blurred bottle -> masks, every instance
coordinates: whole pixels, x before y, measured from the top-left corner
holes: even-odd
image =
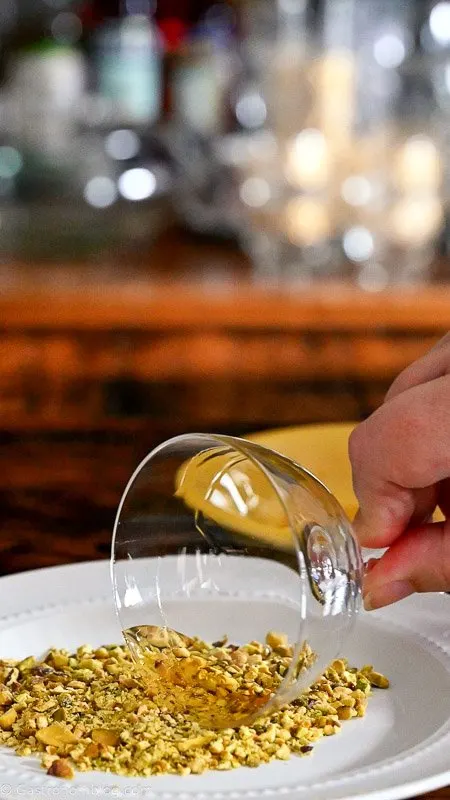
[[[178,182],[174,200],[176,209],[186,226],[198,232],[226,236],[235,235],[234,225],[230,217],[230,196],[232,192],[232,184],[228,168],[221,163],[218,154],[218,145],[234,124],[231,99],[239,70],[234,13],[226,3],[218,2],[213,5],[193,28],[174,59],[171,72],[172,122],[169,138],[173,155],[178,164]]]
[[[153,8],[149,0],[123,0],[123,18],[107,21],[98,32],[96,38],[98,81],[99,94],[111,107],[114,121],[130,125],[151,125],[158,121],[161,112],[162,98],[162,47],[158,30],[152,19]]]
[[[328,140],[336,158],[342,157],[350,145],[355,115],[356,63],[354,48],[354,17],[357,0],[325,0],[323,8],[323,23],[321,35],[320,54],[314,74],[315,104],[314,122]]]
[[[84,92],[85,78],[85,63],[82,54],[70,46],[64,46],[50,40],[43,40],[32,47],[17,52],[10,61],[8,70],[9,76],[6,89],[8,125],[11,135],[27,149],[38,155],[49,157],[53,162],[64,161],[69,158],[77,125],[77,115]]]
[[[252,80],[251,91],[240,95],[235,111],[243,127],[265,128],[249,138],[241,175],[239,194],[242,210],[242,240],[253,261],[255,278],[276,283],[281,279],[298,283],[334,269],[330,209],[328,189],[331,166],[330,150],[326,138],[319,126],[320,113],[317,108],[316,73],[319,69],[310,24],[308,0],[278,0],[273,4],[252,2],[248,8],[247,27],[250,45],[245,48]]]
[[[182,127],[186,127],[204,137],[222,136],[226,131],[230,116],[230,88],[236,75],[237,65],[232,13],[226,3],[217,3],[206,13],[202,19],[192,30],[189,38],[181,49],[173,70],[172,81],[173,118],[176,124]]]
[[[0,199],[2,222],[0,253],[22,258],[92,258],[97,261],[104,257],[115,258],[119,252],[146,247],[170,220],[169,193],[171,184],[170,165],[161,150],[158,133],[147,130],[159,116],[161,80],[160,75],[162,51],[159,34],[153,24],[150,5],[143,0],[120,5],[119,0],[87,0],[80,9],[80,3],[67,1],[63,8],[41,2],[34,13],[30,2],[29,17],[21,7],[17,28],[6,44],[7,75],[0,101]],[[105,97],[96,90],[99,85]]]
[[[341,195],[344,201],[342,223],[342,244],[345,255],[356,269],[355,278],[363,288],[374,291],[393,283],[411,283],[428,281],[443,220],[442,191],[443,164],[436,117],[437,106],[433,94],[429,68],[419,44],[419,18],[423,11],[422,5],[398,0],[357,0],[353,11],[354,49],[357,69],[355,87],[355,111],[351,145],[341,186]]]
[[[293,135],[303,128],[310,103],[310,91],[307,72],[308,58],[310,48],[309,35],[307,24],[307,0],[276,0],[277,17],[276,36],[271,54],[270,63],[265,68],[265,78],[269,117],[269,124],[274,132],[282,139]]]

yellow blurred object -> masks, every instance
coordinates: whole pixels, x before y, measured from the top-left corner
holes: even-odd
[[[270,544],[275,538],[278,545],[290,550],[292,546],[292,537],[285,511],[270,482],[261,469],[244,456],[237,453],[221,455],[220,451],[212,457],[210,450],[199,454],[185,463],[179,471],[177,477],[177,496],[182,497],[187,505],[223,527],[236,531],[244,535]],[[203,527],[198,519],[198,529],[203,531]]]
[[[354,518],[358,508],[358,504],[352,488],[352,479],[350,463],[348,456],[348,439],[356,423],[345,423],[341,424],[320,424],[271,430],[249,435],[248,439],[276,451],[290,458],[314,474],[325,485],[341,504],[350,520]]]
[[[215,453],[206,451],[191,459],[182,466],[177,477],[177,495],[183,498],[187,505],[226,528],[238,531],[244,535],[268,543],[275,541],[288,550],[292,547],[292,536],[284,509],[270,482],[261,469],[244,456]],[[357,502],[352,490],[351,471],[347,453],[347,443],[353,424],[329,424],[275,430],[249,435],[247,439],[276,451],[290,458],[319,478],[339,501],[351,519],[357,511]]]

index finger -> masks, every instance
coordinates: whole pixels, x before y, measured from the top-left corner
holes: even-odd
[[[437,483],[450,476],[450,376],[444,376],[428,383],[412,387],[382,406],[352,433],[349,447],[353,473],[353,482],[360,509],[354,525],[361,544],[370,547],[387,547],[411,525],[424,521],[433,511],[437,500]]]
[[[450,373],[450,333],[441,339],[422,357],[415,361],[402,371],[394,381],[387,393],[385,398],[385,402],[389,401],[401,393],[414,386],[431,381]]]

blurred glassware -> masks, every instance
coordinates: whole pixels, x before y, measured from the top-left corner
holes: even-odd
[[[174,206],[183,223],[197,232],[228,237],[236,235],[232,215],[232,202],[233,182],[228,165],[220,160],[217,146],[233,127],[230,100],[241,67],[236,48],[234,12],[225,2],[217,2],[212,5],[186,39],[174,60],[171,76],[172,112],[166,139],[178,166],[178,175],[174,195]]]
[[[50,40],[44,40],[32,48],[19,51],[9,64],[7,83],[4,92],[6,103],[4,125],[12,138],[26,148],[45,157],[51,157],[53,162],[67,161],[73,148],[77,127],[77,116],[85,86],[85,61],[81,53],[71,47],[60,45]]]
[[[408,283],[428,279],[444,221],[444,168],[448,161],[444,146],[447,113],[440,112],[432,86],[436,67],[418,46],[423,7],[409,0],[325,0],[321,20],[314,35],[308,23],[307,4],[301,0],[277,0],[276,36],[267,29],[267,8],[264,3],[258,20],[258,4],[251,4],[254,30],[265,30],[265,60],[254,56],[260,52],[249,33],[247,58],[252,79],[251,91],[238,99],[237,111],[249,133],[246,154],[239,159],[239,194],[242,212],[241,237],[255,264],[255,275],[265,280],[303,282],[324,277],[351,277],[367,290],[376,290],[396,282]],[[444,16],[449,3],[429,3],[427,12],[430,37]],[[250,121],[256,108],[255,135],[244,121],[248,109]],[[436,37],[443,39],[442,25]]]
[[[162,46],[158,30],[152,21],[153,4],[148,0],[124,0],[123,5],[124,17],[116,20],[109,20],[100,30],[97,35],[97,57],[98,85],[100,96],[112,106],[115,121],[123,124],[134,125],[151,125],[159,120],[162,106]]]
[[[1,257],[35,259],[109,259],[126,250],[144,249],[171,220],[170,194],[173,180],[172,160],[153,125],[160,115],[162,86],[161,71],[162,53],[157,32],[152,21],[150,3],[145,0],[128,0],[123,5],[123,18],[102,22],[101,18],[90,21],[94,36],[82,38],[83,22],[90,16],[81,14],[77,2],[69,1],[54,8],[43,3],[28,11],[21,6],[16,37],[29,43],[18,48],[13,37],[6,48],[6,79],[0,95],[0,210],[1,214],[0,253]],[[95,58],[99,53],[91,43],[105,44],[99,63]],[[94,90],[95,83],[105,91],[105,97]],[[96,64],[101,68],[97,77],[91,69]]]
[[[217,3],[211,7],[200,22],[193,30],[180,50],[172,74],[172,93],[173,119],[176,124],[204,137],[221,136],[227,131],[229,114],[228,103],[229,93],[237,68],[237,62],[234,44],[233,14],[225,3]]]
[[[373,240],[373,249],[364,259],[353,259],[357,267],[357,280],[366,289],[377,290],[391,283],[412,283],[429,279],[443,222],[442,155],[436,103],[431,84],[431,65],[418,47],[421,5],[398,2],[384,3],[378,8],[367,2],[359,6],[361,31],[366,31],[357,50],[358,62],[358,107],[361,111],[358,121],[371,136],[376,135],[379,141],[378,156],[372,155],[372,166],[379,165],[378,200],[371,203],[371,214],[363,221]],[[367,85],[373,86],[367,99]]]
[[[239,236],[255,263],[255,275],[262,280],[304,282],[325,277],[351,278],[370,291],[397,282],[428,280],[448,213],[450,145],[448,115],[450,108],[450,4],[449,0],[244,0],[233,5],[222,0],[209,3],[196,25],[187,22],[194,4],[173,11],[171,4],[144,0],[32,2],[3,0],[0,11],[0,32],[5,78],[0,87],[0,209],[3,225],[0,236],[0,252],[46,252],[58,240],[55,251],[69,254],[116,248],[116,235],[135,246],[156,234],[172,209],[189,229],[213,235]],[[163,114],[171,108],[169,125]]]
[[[255,134],[249,133],[246,159],[241,159],[241,180],[239,194],[244,211],[241,232],[242,239],[254,262],[256,276],[265,281],[304,280],[310,277],[309,271],[332,262],[331,231],[328,202],[329,154],[327,142],[313,119],[315,51],[307,14],[308,6],[306,0],[279,0],[272,10],[274,17],[272,25],[267,24],[271,14],[265,3],[258,18],[259,8],[253,3],[248,9],[248,42],[245,50],[253,83],[250,95],[243,92],[236,105],[236,114],[242,116],[242,109],[259,109],[265,125]]]

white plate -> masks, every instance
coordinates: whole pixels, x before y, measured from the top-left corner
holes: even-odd
[[[344,724],[341,734],[318,743],[311,758],[270,763],[255,770],[242,768],[228,773],[213,773],[185,778],[167,776],[148,779],[126,779],[101,773],[81,774],[68,784],[46,776],[34,759],[19,758],[7,748],[0,749],[0,798],[34,794],[44,798],[108,796],[121,798],[144,797],[161,800],[245,800],[258,797],[326,800],[351,799],[390,800],[409,797],[450,784],[450,598],[438,594],[407,599],[391,609],[361,616],[345,654],[357,665],[371,661],[391,678],[392,688],[387,692],[376,692],[370,702],[367,717]],[[106,561],[25,573],[0,579],[0,657],[22,657],[31,653],[40,654],[52,645],[72,647],[85,642],[95,645],[110,641],[120,641],[120,632],[113,609],[109,585],[109,570]]]

